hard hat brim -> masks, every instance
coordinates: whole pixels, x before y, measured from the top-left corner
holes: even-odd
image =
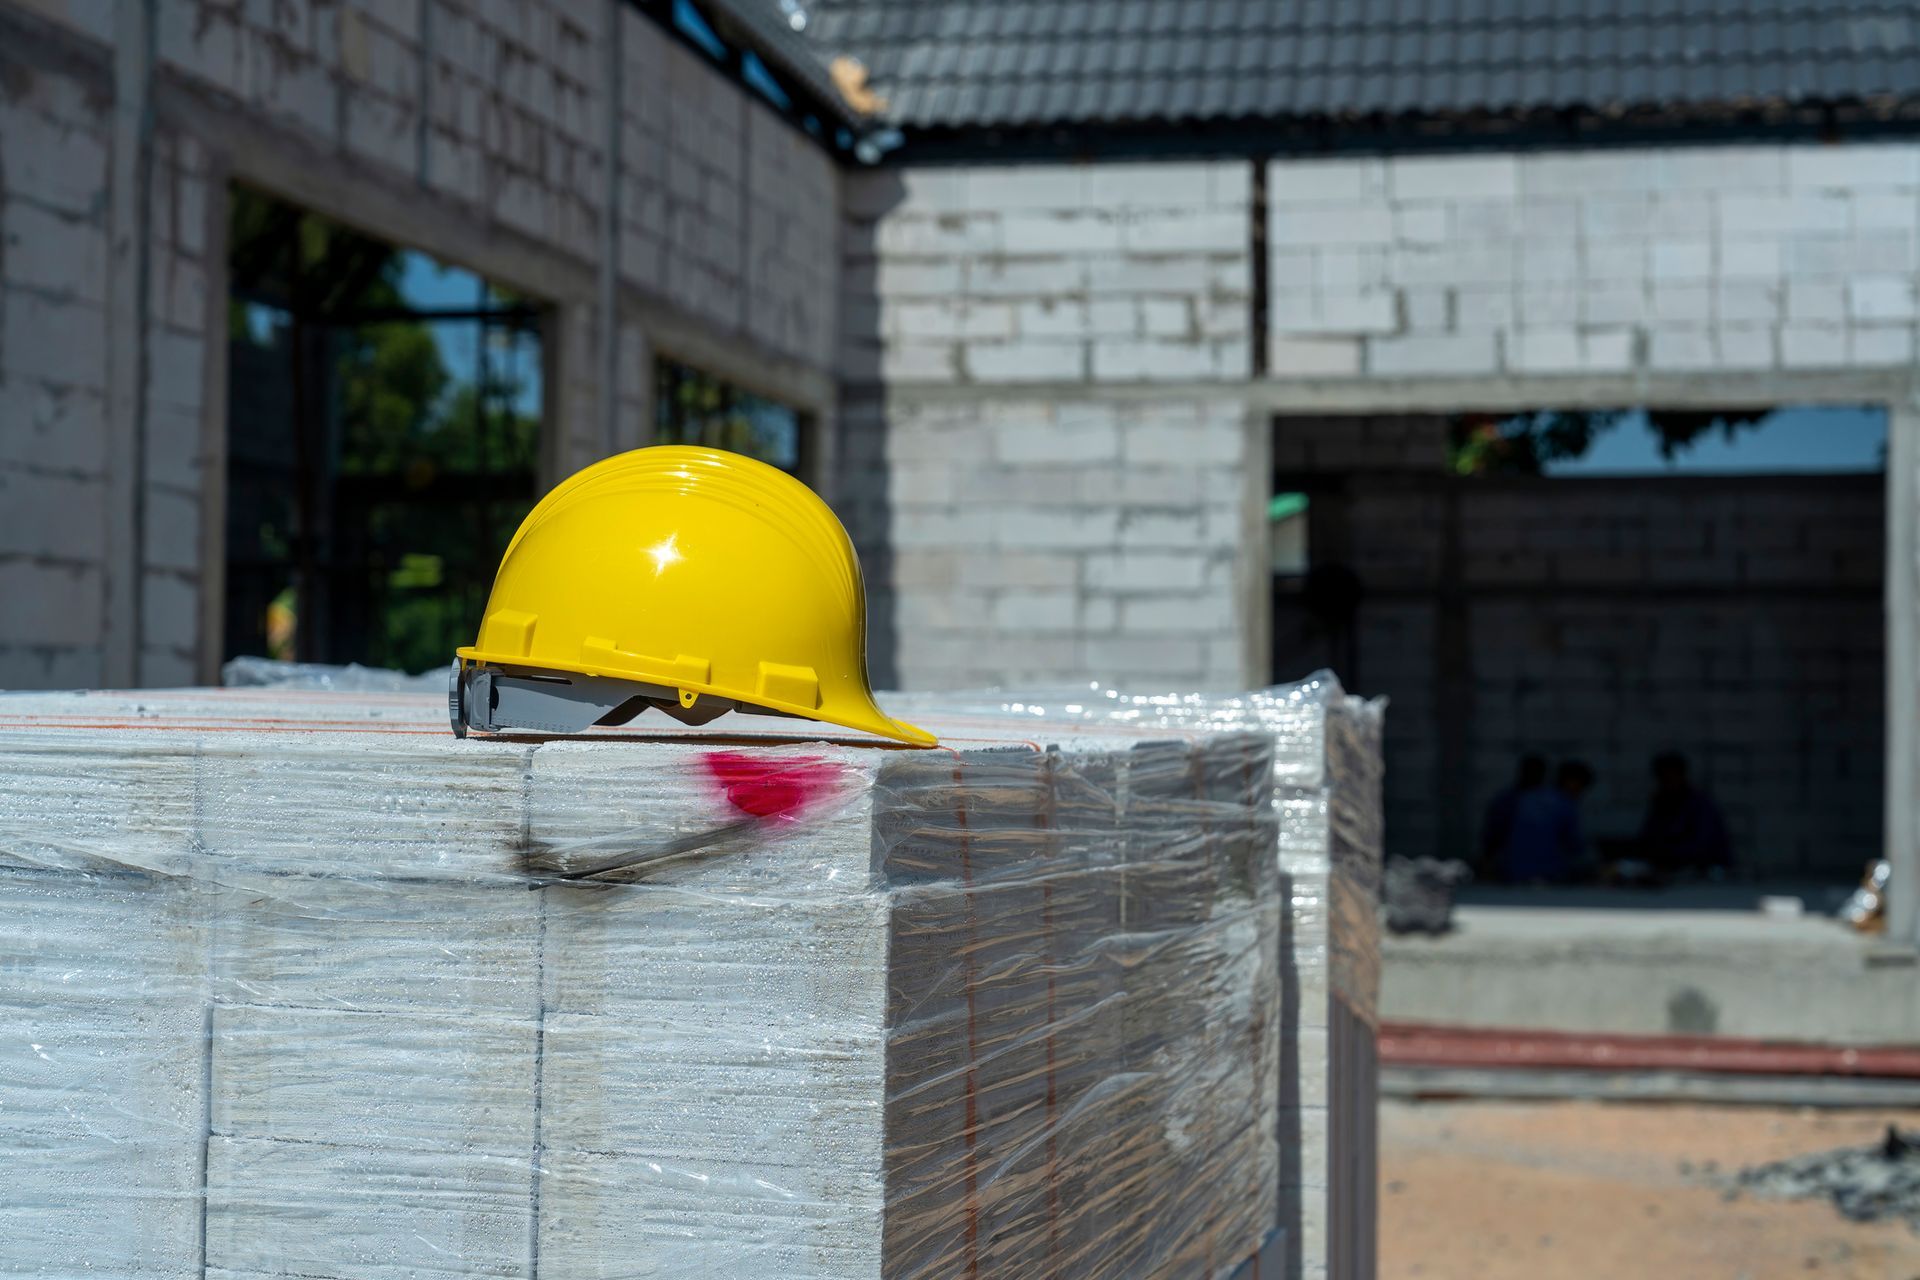
[[[890,717],[868,699],[864,707],[806,707],[753,693],[707,684],[689,683],[677,674],[544,661],[533,665],[520,654],[492,653],[469,645],[455,651],[461,660],[504,667],[529,668],[595,677],[608,677],[654,684],[759,707],[801,719],[851,729],[915,747],[937,747],[938,739],[920,727]]]

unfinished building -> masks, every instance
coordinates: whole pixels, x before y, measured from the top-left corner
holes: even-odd
[[[1649,750],[1685,749],[1724,798],[1754,874],[1843,875],[1880,848],[1915,871],[1914,359],[1920,147],[1911,140],[1920,30],[1892,0],[1791,0],[1755,14],[1699,0],[1658,7],[1305,6],[756,0],[493,4],[0,2],[0,581],[0,683],[21,687],[168,684],[211,679],[233,645],[273,634],[268,608],[288,610],[299,656],[367,660],[366,627],[323,602],[329,580],[447,594],[476,572],[443,548],[345,537],[363,506],[458,490],[444,518],[496,537],[473,492],[508,508],[587,460],[643,442],[739,428],[830,496],[864,551],[879,678],[911,688],[1098,678],[1119,683],[1243,688],[1332,659],[1361,691],[1393,696],[1388,841],[1409,852],[1453,852],[1472,837],[1474,807],[1524,748],[1598,757],[1606,821],[1628,822]],[[537,373],[479,408],[488,453],[359,452],[326,476],[297,470],[305,514],[258,513],[239,469],[327,457],[328,417],[275,453],[258,442],[298,414],[240,393],[248,305],[329,333],[394,321],[373,294],[307,307],[278,273],[235,265],[238,192],[461,269],[482,283],[470,304],[398,296],[414,320],[525,335]],[[1886,463],[1850,478],[1718,482],[1711,492],[1551,489],[1447,473],[1463,421],[1631,409],[1725,420],[1799,405],[1868,407],[1883,421]],[[1275,497],[1307,495],[1303,571],[1338,566],[1348,587],[1308,605],[1274,558]],[[1672,618],[1656,628],[1619,607],[1657,574]],[[1636,701],[1656,700],[1669,731],[1621,723]],[[394,655],[446,624],[412,614]],[[1915,937],[1918,902],[1897,897],[1894,933]],[[410,439],[446,444],[424,417]]]

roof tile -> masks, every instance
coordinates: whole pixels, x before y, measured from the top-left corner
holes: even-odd
[[[1888,95],[1920,99],[1920,13],[1913,0],[806,0],[814,20],[797,47],[823,64],[842,52],[865,60],[895,122],[948,129],[1006,119],[1031,124],[1118,124],[1215,118],[1344,115],[1365,112],[1430,115],[1661,104],[1671,107]],[[777,0],[709,0],[757,33],[780,15]],[[795,62],[793,41],[782,39],[787,63]]]

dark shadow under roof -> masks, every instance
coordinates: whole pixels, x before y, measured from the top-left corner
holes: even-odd
[[[1896,103],[1920,97],[1920,2],[1903,0],[804,0],[806,37],[824,58],[847,53],[865,62],[889,123],[918,130],[1021,129],[1063,125],[1129,127],[1201,123],[1578,112],[1612,115],[1652,109],[1677,112],[1851,103]],[[781,0],[731,0],[738,7],[759,3],[778,13]]]

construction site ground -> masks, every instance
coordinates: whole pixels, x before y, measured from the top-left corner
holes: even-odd
[[[1872,1144],[1890,1124],[1920,1128],[1920,1112],[1591,1102],[1383,1102],[1381,1113],[1380,1273],[1384,1280],[1590,1280],[1594,1277],[1684,1277],[1688,1280],[1777,1280],[1787,1277],[1845,1280],[1920,1280],[1920,1234],[1904,1222],[1854,1223],[1828,1203],[1729,1198],[1719,1183],[1742,1168],[1835,1147]]]

